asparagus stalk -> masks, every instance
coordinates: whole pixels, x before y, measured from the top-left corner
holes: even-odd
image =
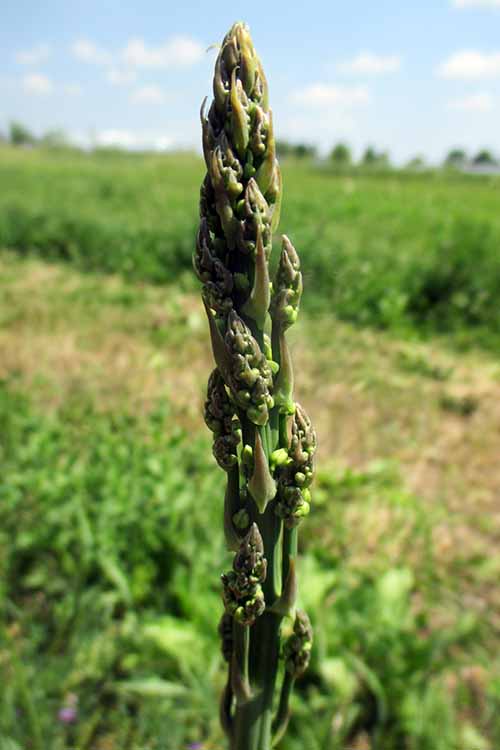
[[[289,715],[289,701],[295,679],[302,674],[308,664],[313,635],[307,615],[295,609],[297,586],[296,566],[298,525],[309,510],[316,437],[306,412],[293,398],[293,369],[285,333],[297,318],[302,291],[300,260],[290,240],[284,235],[278,269],[272,284],[269,269],[273,233],[278,227],[281,199],[281,176],[277,160],[266,78],[245,24],[236,22],[225,37],[216,60],[213,87],[214,98],[206,114],[204,101],[201,112],[204,154],[207,170],[200,193],[200,222],[193,262],[202,289],[216,369],[210,374],[204,420],[214,435],[213,451],[218,464],[228,475],[223,509],[226,543],[235,553],[232,570],[222,575],[224,611],[219,627],[223,654],[228,666],[227,684],[221,699],[220,716],[231,750],[269,750],[285,733]],[[293,632],[287,641],[282,635],[285,620],[293,621]]]

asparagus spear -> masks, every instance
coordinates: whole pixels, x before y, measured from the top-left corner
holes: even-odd
[[[293,398],[293,369],[285,333],[297,318],[302,291],[300,260],[290,240],[284,235],[278,269],[272,284],[269,269],[273,233],[278,227],[281,199],[281,176],[276,154],[266,78],[245,24],[235,23],[223,40],[215,65],[212,102],[207,113],[203,102],[201,113],[204,155],[207,171],[200,193],[200,223],[192,265],[200,280],[216,368],[209,378],[204,420],[214,435],[213,453],[219,465],[227,474],[224,508],[224,529],[228,547],[235,552],[232,570],[222,576],[224,611],[219,627],[224,657],[228,664],[228,681],[221,700],[221,720],[232,750],[269,750],[284,734],[288,721],[290,696],[295,680],[308,665],[313,633],[306,614],[295,610],[297,537],[298,524],[309,511],[316,437],[306,412]],[[283,643],[282,626],[287,617],[293,622],[293,634]]]

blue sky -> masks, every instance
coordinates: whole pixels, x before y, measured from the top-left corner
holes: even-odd
[[[337,140],[347,140],[358,154],[368,143],[387,150],[399,162],[419,153],[436,162],[451,146],[462,145],[472,151],[488,146],[500,154],[500,0],[422,0],[412,3],[399,0],[352,0],[348,3],[324,0],[300,2],[268,1],[206,3],[158,1],[75,0],[18,0],[3,5],[0,33],[0,129],[5,130],[11,118],[20,120],[38,133],[61,127],[77,142],[118,143],[128,147],[197,147],[200,139],[198,113],[201,100],[209,92],[215,52],[206,48],[219,41],[234,20],[246,20],[268,76],[277,137],[316,143],[325,153]]]

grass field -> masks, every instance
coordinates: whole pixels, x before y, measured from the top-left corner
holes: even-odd
[[[213,461],[201,413],[210,356],[201,304],[189,270],[201,166],[194,157],[96,156],[0,151],[0,406],[0,684],[0,750],[180,750],[200,744],[203,750],[223,750],[215,706],[224,675],[214,627],[221,607],[218,577],[228,562],[221,534],[221,474]],[[498,181],[434,175],[335,176],[308,165],[285,165],[286,208],[281,227],[293,237],[303,257],[309,303],[292,336],[299,396],[313,417],[319,436],[318,478],[311,516],[302,527],[301,598],[312,617],[316,635],[312,667],[298,688],[287,750],[496,750],[500,745],[500,552],[500,464],[500,360],[495,349],[498,333],[498,298],[490,298],[500,286]],[[411,295],[436,270],[459,285],[450,296],[439,294],[427,308],[410,305]]]
[[[285,199],[281,226],[293,239],[303,258],[308,286],[315,292],[306,296],[305,303],[312,312],[335,312],[341,319],[386,328],[453,333],[460,344],[478,343],[497,349],[499,343],[500,247],[500,178],[474,177],[436,172],[422,175],[406,173],[336,175],[307,161],[284,164]],[[191,263],[192,241],[197,225],[196,198],[203,173],[201,160],[189,154],[160,157],[110,153],[96,156],[82,153],[21,151],[4,148],[0,153],[0,245],[24,252],[35,250],[46,258],[70,260],[83,269],[118,272],[130,279],[159,283],[178,282],[186,277],[192,285]]]

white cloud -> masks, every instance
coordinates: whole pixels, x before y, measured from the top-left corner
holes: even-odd
[[[148,47],[143,40],[139,38],[130,40],[123,51],[122,55],[125,62],[133,67],[162,68],[177,67],[188,67],[201,60],[204,53],[204,47],[193,39],[186,36],[175,36],[168,40],[164,44],[157,47]]]
[[[106,74],[106,79],[111,85],[118,86],[126,86],[135,82],[137,78],[137,72],[130,70],[122,70],[114,68],[108,70]]]
[[[352,59],[336,65],[338,71],[342,73],[351,74],[382,75],[399,71],[401,67],[401,57],[398,55],[379,55],[368,52],[362,52]]]
[[[82,87],[77,83],[71,83],[65,84],[55,83],[45,75],[40,73],[31,73],[24,76],[21,80],[21,84],[23,89],[27,94],[41,96],[49,95],[54,93],[63,94],[74,97],[82,95]]]
[[[165,96],[163,91],[156,85],[146,85],[136,90],[132,95],[132,101],[136,102],[153,103],[160,103],[165,101]]]
[[[452,6],[460,9],[467,8],[484,8],[488,9],[493,8],[500,8],[500,0],[452,0]]]
[[[172,139],[167,136],[126,130],[114,129],[98,132],[93,138],[94,145],[101,147],[115,147],[130,150],[165,150],[169,148],[173,145]]]
[[[112,63],[112,55],[106,50],[85,39],[75,41],[71,48],[74,56],[81,61],[86,63],[98,65],[107,65]]]
[[[18,64],[25,65],[38,65],[46,61],[50,56],[50,47],[46,44],[39,44],[31,49],[19,51],[15,55],[15,60]]]
[[[82,62],[106,66],[126,65],[126,69],[135,68],[156,68],[160,69],[189,67],[201,60],[204,53],[204,47],[193,38],[186,36],[174,36],[158,46],[148,46],[143,38],[130,39],[123,49],[114,53],[99,46],[87,39],[77,40],[72,46],[73,55]],[[117,84],[118,79],[128,74],[115,67],[110,72],[111,82]]]
[[[310,106],[328,107],[332,106],[348,108],[353,106],[365,104],[370,100],[370,95],[368,89],[363,86],[348,87],[344,86],[317,83],[309,86],[296,92],[292,95],[292,99],[297,103]]]
[[[495,98],[489,93],[483,92],[450,101],[450,108],[458,110],[468,112],[489,113],[495,108]]]
[[[37,73],[32,73],[23,77],[22,82],[23,89],[29,94],[42,95],[47,95],[53,92],[53,84],[47,76]]]
[[[438,67],[437,72],[442,78],[469,80],[474,79],[500,77],[500,52],[487,53],[483,53],[476,50],[463,50],[452,55]]]

